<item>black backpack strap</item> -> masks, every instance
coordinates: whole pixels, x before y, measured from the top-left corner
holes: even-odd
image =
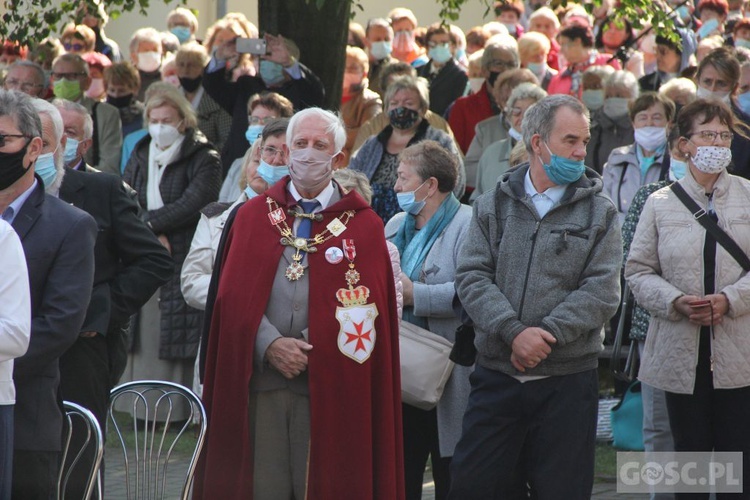
[[[671,184],[670,188],[690,212],[693,216],[739,264],[746,272],[750,272],[750,259],[734,240],[723,230],[719,227],[716,221],[708,215],[708,213],[697,204],[677,182]]]
[[[100,160],[99,143],[99,139],[97,113],[97,109],[100,102],[96,101],[93,105],[91,114],[93,123],[93,132],[92,159],[92,165],[98,168]]]

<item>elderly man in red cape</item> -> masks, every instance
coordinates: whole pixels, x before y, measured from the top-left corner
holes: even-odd
[[[225,229],[223,248],[215,273],[216,296],[207,344],[204,395],[209,427],[207,441],[196,478],[195,498],[328,500],[333,499],[404,499],[397,308],[391,266],[380,219],[356,192],[343,193],[332,180],[332,164],[345,143],[345,132],[337,116],[314,107],[296,114],[290,122],[287,134],[291,174],[239,208],[230,227]]]

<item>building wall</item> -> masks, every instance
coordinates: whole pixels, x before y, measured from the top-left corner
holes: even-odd
[[[122,14],[118,19],[110,21],[105,30],[108,36],[120,44],[124,57],[128,56],[128,43],[133,32],[140,27],[150,26],[160,30],[166,30],[166,15],[178,4],[174,2],[167,4],[153,2],[149,8],[147,17],[135,12]],[[415,14],[420,24],[424,26],[439,20],[439,5],[433,0],[411,0],[407,3],[403,0],[360,0],[360,4],[364,7],[364,12],[356,8],[354,20],[364,25],[373,17],[384,17],[393,8],[407,5]],[[482,16],[486,8],[481,0],[469,0],[456,24],[466,31],[476,25],[492,20],[491,14],[484,20]],[[199,37],[203,38],[205,30],[216,20],[217,0],[188,0],[187,7],[199,10]],[[226,0],[227,11],[242,11],[256,26],[258,22],[257,7],[257,0]]]

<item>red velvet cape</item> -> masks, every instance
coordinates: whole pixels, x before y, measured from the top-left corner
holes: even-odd
[[[318,252],[308,254],[309,298],[309,341],[313,346],[308,359],[311,429],[307,500],[352,499],[404,499],[401,405],[397,309],[392,269],[385,241],[382,221],[358,194],[351,192],[323,211],[323,222],[313,222],[312,235],[324,231],[327,224],[346,210],[357,211],[343,233],[318,246]],[[227,236],[208,344],[203,398],[208,416],[207,441],[197,470],[194,499],[251,499],[253,490],[253,455],[248,422],[248,387],[252,375],[255,337],[283,251],[278,230],[270,223],[266,197],[272,197],[281,208],[295,205],[287,190],[288,177],[240,208]],[[343,275],[349,267],[347,259],[334,265],[325,261],[325,250],[332,246],[342,247],[342,239],[353,239],[356,249],[355,265],[361,276],[360,284],[368,287],[371,293],[368,302],[376,304],[379,314],[375,321],[376,341],[370,358],[361,364],[342,354],[337,347],[337,337],[341,327],[335,315],[339,303],[335,296],[338,288],[348,288]]]

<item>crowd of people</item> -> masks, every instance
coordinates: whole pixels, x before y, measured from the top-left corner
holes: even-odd
[[[161,26],[136,29],[125,52],[105,35],[106,3],[79,11],[80,22],[29,48],[9,41],[2,45],[0,105],[0,498],[55,498],[60,462],[63,398],[89,408],[105,428],[110,390],[120,382],[144,379],[168,380],[190,387],[202,398],[208,415],[208,436],[195,479],[193,498],[419,500],[428,459],[438,499],[589,499],[593,487],[599,362],[605,328],[618,311],[624,279],[636,298],[629,337],[640,346],[644,443],[647,451],[738,451],[744,453],[743,477],[750,477],[750,338],[746,339],[750,258],[750,7],[742,0],[658,0],[675,25],[669,35],[615,16],[618,2],[605,0],[596,6],[540,0],[509,0],[493,4],[494,20],[466,31],[439,21],[423,27],[407,7],[350,27],[338,112],[321,109],[327,91],[291,36],[263,34],[264,54],[248,48],[245,39],[259,39],[259,31],[242,13],[229,13],[202,32],[192,11],[178,6]],[[399,330],[404,321],[458,344],[457,330],[474,329],[475,362],[454,367],[438,403],[430,410],[401,402]],[[68,498],[80,498],[86,481],[79,473],[69,482]],[[174,408],[172,418],[187,418],[186,408]],[[655,491],[651,498],[675,498]]]

